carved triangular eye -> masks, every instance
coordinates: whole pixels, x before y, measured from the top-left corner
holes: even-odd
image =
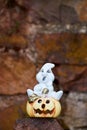
[[[50,102],[50,100],[46,100],[46,104],[49,104]]]
[[[43,101],[40,99],[39,98],[38,103],[41,103]]]

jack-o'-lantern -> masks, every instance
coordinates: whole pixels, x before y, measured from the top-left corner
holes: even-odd
[[[61,108],[60,102],[57,100],[53,98],[44,97],[40,97],[42,98],[39,98],[32,102],[27,101],[27,107],[26,105],[27,112],[30,117],[51,117],[55,118],[56,117],[60,114]]]

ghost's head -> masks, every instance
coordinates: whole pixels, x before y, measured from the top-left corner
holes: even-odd
[[[39,83],[44,83],[53,82],[54,80],[54,75],[51,69],[54,68],[55,65],[52,63],[48,63],[44,64],[38,73],[37,72],[36,78]]]

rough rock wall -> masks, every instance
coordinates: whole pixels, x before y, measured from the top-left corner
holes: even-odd
[[[26,116],[25,109],[26,99],[27,101],[26,90],[28,88],[32,88],[37,83],[35,77],[36,74],[42,65],[47,62],[53,62],[56,66],[53,71],[56,77],[54,82],[55,90],[64,89],[64,96],[62,100],[62,105],[63,109],[59,120],[62,124],[65,129],[72,130],[87,130],[87,101],[86,103],[87,97],[87,4],[86,0],[44,0],[1,0],[0,3],[0,129],[6,130],[8,129],[12,129],[14,122],[17,118],[22,118]]]

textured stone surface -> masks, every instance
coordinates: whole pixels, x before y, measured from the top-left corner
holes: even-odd
[[[83,66],[69,65],[60,65],[60,66],[55,68],[55,72],[57,83],[59,83],[59,87],[60,86],[64,89],[62,90],[69,91],[75,91],[82,92],[80,91],[85,92],[87,91],[87,66]],[[58,88],[58,85],[57,86]]]
[[[87,22],[86,8],[87,3],[86,0],[80,1],[82,0],[76,0],[78,1],[72,0],[68,0],[70,1],[65,0],[61,1],[62,0],[56,0],[52,1],[52,0],[49,2],[49,0],[45,1],[41,0],[28,0],[22,1],[24,0],[19,0],[7,1],[1,0],[0,7],[0,33],[5,33],[10,35],[15,33],[19,33],[23,35],[27,35],[28,36],[33,33],[36,33],[37,30],[35,26],[33,25],[43,25],[51,23],[52,24],[61,24],[62,26],[68,24],[73,25],[74,23],[76,26],[73,32],[75,32],[76,28],[82,28],[77,26],[76,24],[82,23],[81,24],[80,26],[85,25],[83,24]],[[85,30],[85,26],[83,26],[81,31],[84,32],[83,30]],[[65,31],[64,27],[63,29],[62,27],[63,32]],[[60,31],[58,28],[59,32],[60,32],[61,28]],[[87,29],[87,26],[86,27]],[[73,30],[73,27],[72,28]],[[67,32],[67,29],[66,30]]]
[[[3,84],[0,91],[2,93],[7,92],[8,88],[10,88],[10,86],[9,84],[14,84],[11,86],[14,86],[9,90],[14,91],[16,91],[14,93],[23,93],[23,90],[25,93],[25,89],[29,86],[25,84],[29,83],[30,84],[29,87],[35,85],[33,84],[35,81],[36,69],[34,65],[34,63],[42,64],[45,62],[43,61],[52,62],[58,65],[60,65],[65,64],[66,66],[57,67],[59,68],[58,73],[55,74],[58,75],[58,76],[60,84],[63,85],[66,90],[68,89],[77,90],[83,90],[85,91],[87,87],[86,78],[86,76],[84,77],[83,75],[87,75],[85,74],[86,72],[87,56],[86,51],[87,53],[87,46],[86,42],[87,36],[82,34],[77,34],[79,35],[73,34],[69,34],[63,33],[65,34],[53,34],[45,35],[47,34],[41,35],[40,35],[35,39],[35,43],[31,44],[34,46],[30,46],[30,48],[25,49],[24,55],[28,57],[28,60],[26,57],[24,60],[23,56],[21,57],[13,56],[6,54],[2,54],[0,59],[1,73],[3,73],[4,80],[5,82],[0,81],[4,84],[4,86],[8,86],[7,89],[4,89]],[[20,88],[20,83],[21,85],[23,81],[25,85],[26,86],[21,89]],[[22,72],[22,70],[26,78],[23,78]],[[12,43],[12,45],[15,49],[16,45],[14,43],[14,47]],[[31,73],[32,71],[32,75],[31,76],[27,76]],[[19,74],[19,70],[20,67],[21,74]],[[8,72],[9,74],[10,80],[7,75]],[[11,53],[10,49],[8,49],[8,52]],[[17,74],[18,75],[19,75],[19,79],[17,79]],[[5,83],[8,78],[8,85],[7,83]],[[12,78],[15,77],[11,75],[15,75],[16,77],[16,78]],[[13,79],[15,79],[15,82],[13,83]],[[11,65],[14,67],[12,68],[10,67]],[[16,82],[18,82],[18,85],[16,85]],[[12,88],[18,88],[14,90]],[[8,93],[13,93],[13,92],[8,91],[10,92]],[[19,45],[19,49],[20,47],[22,45]],[[13,65],[12,64],[16,64],[16,66]],[[10,68],[8,70],[7,67],[8,67]],[[15,41],[15,40],[16,39],[12,40]],[[22,53],[21,50],[20,53]],[[25,62],[25,64],[22,63]],[[70,63],[71,67],[69,65]],[[2,66],[4,65],[5,67]],[[15,72],[13,69],[14,68]],[[31,72],[30,70],[31,67]],[[12,74],[11,72],[12,70]],[[74,72],[74,76],[73,74]],[[32,78],[33,76],[33,80]]]
[[[42,0],[0,0],[0,130],[8,130],[6,129],[12,130],[15,120],[19,118],[25,118],[26,96],[21,94],[25,94],[27,88],[33,88],[36,83],[35,77],[37,72],[40,68],[45,62],[52,62],[56,64],[56,66],[53,70],[56,78],[54,82],[55,90],[63,89],[64,93],[62,100],[62,115],[60,115],[59,120],[62,120],[62,125],[65,130],[87,130],[87,96],[86,98],[87,92],[87,1],[85,0]],[[24,124],[20,125],[22,130],[23,125]]]
[[[19,119],[25,118],[26,112],[25,113],[26,107],[25,109],[26,105],[26,99],[25,101],[21,100],[21,102],[16,102],[16,104],[2,110],[0,110],[0,130],[7,130],[7,129],[9,130],[13,130],[13,127],[15,123],[16,119],[20,118]]]
[[[74,64],[83,65],[87,65],[87,35],[85,34],[73,34],[67,33],[63,33],[61,34],[44,34],[40,35],[37,37],[35,42],[36,50],[38,53],[38,60],[42,60],[43,61],[45,59],[50,62],[53,62],[57,64]]]
[[[69,82],[64,84],[63,88],[67,91],[78,91],[87,92],[87,67],[86,70],[82,73],[78,75],[77,74],[77,78],[76,76],[75,79]]]
[[[0,94],[9,94],[13,95],[11,94],[25,93],[27,88],[33,88],[34,85],[36,80],[35,79],[35,75],[36,69],[34,64],[28,59],[22,57],[7,55],[9,54],[3,54],[5,55],[1,55],[0,58]]]
[[[11,96],[7,95],[0,96],[0,112],[5,111],[7,109],[12,107],[13,110],[13,106],[15,106],[19,104],[21,107],[21,104],[25,102],[26,104],[27,99],[27,95],[26,95],[20,94],[22,95],[9,95]],[[23,105],[25,105],[24,103]]]
[[[11,48],[17,50],[26,48],[28,45],[28,40],[21,35],[14,35],[16,34],[10,36],[4,35],[0,35],[0,47],[3,47],[11,49]]]
[[[27,9],[30,9],[30,13],[29,11],[30,17],[32,13],[33,14],[31,18],[32,21],[37,23],[41,22],[45,23],[50,22],[55,22],[70,23],[75,23],[80,21],[81,22],[86,22],[87,20],[86,11],[87,7],[86,4],[87,4],[86,0],[80,1],[82,0],[76,0],[78,1],[72,0],[66,0],[60,1],[62,0],[56,0],[52,1],[52,0],[49,2],[49,0],[45,1],[37,0],[38,1],[34,0],[30,0],[32,1],[27,0],[23,1],[24,0],[16,0],[16,2],[20,5],[18,6],[22,6]]]
[[[16,123],[14,130],[28,130],[26,129],[31,130],[33,129],[34,130],[44,130],[48,129],[53,130],[63,130],[63,129],[59,124],[56,119],[52,119],[42,118],[26,118],[22,120],[18,120]]]
[[[63,114],[62,112],[63,116],[63,120],[66,125],[67,126],[68,126],[70,130],[86,130],[87,128],[87,93],[78,93],[74,92],[73,94],[71,91],[67,97],[64,103],[62,101],[63,105],[62,103],[63,108],[62,110]]]
[[[4,1],[4,6],[1,6],[0,4],[1,9],[0,12],[0,33],[9,34],[10,35],[16,33],[20,33],[18,32],[22,33],[20,31],[20,27],[22,31],[22,29],[21,26],[25,24],[24,23],[26,20],[26,11],[24,11],[19,7],[15,4],[15,0],[10,1],[10,0],[6,1]],[[8,3],[9,1],[9,5]]]
[[[76,7],[77,13],[78,11],[80,21],[81,21],[84,22],[82,21],[87,22],[87,14],[86,16],[87,8],[87,1],[85,0],[81,1],[80,1]]]
[[[16,50],[14,49],[16,46],[14,42],[14,46],[12,43],[13,50],[10,48],[4,50],[0,57],[0,74],[1,72],[0,81],[0,93],[3,94],[8,94],[25,93],[27,88],[33,88],[36,82],[36,81],[35,77],[37,72],[36,69],[40,69],[44,62],[52,62],[56,64],[55,73],[56,78],[58,81],[59,85],[61,85],[62,86],[64,90],[68,91],[72,90],[77,91],[87,91],[87,80],[86,76],[87,64],[87,35],[85,34],[74,34],[65,33],[61,34],[41,34],[36,37],[34,42],[27,48],[25,49],[21,49],[22,47],[22,43],[21,45],[19,40],[19,48],[18,52],[16,48]],[[13,40],[14,41],[15,41],[14,37]]]

